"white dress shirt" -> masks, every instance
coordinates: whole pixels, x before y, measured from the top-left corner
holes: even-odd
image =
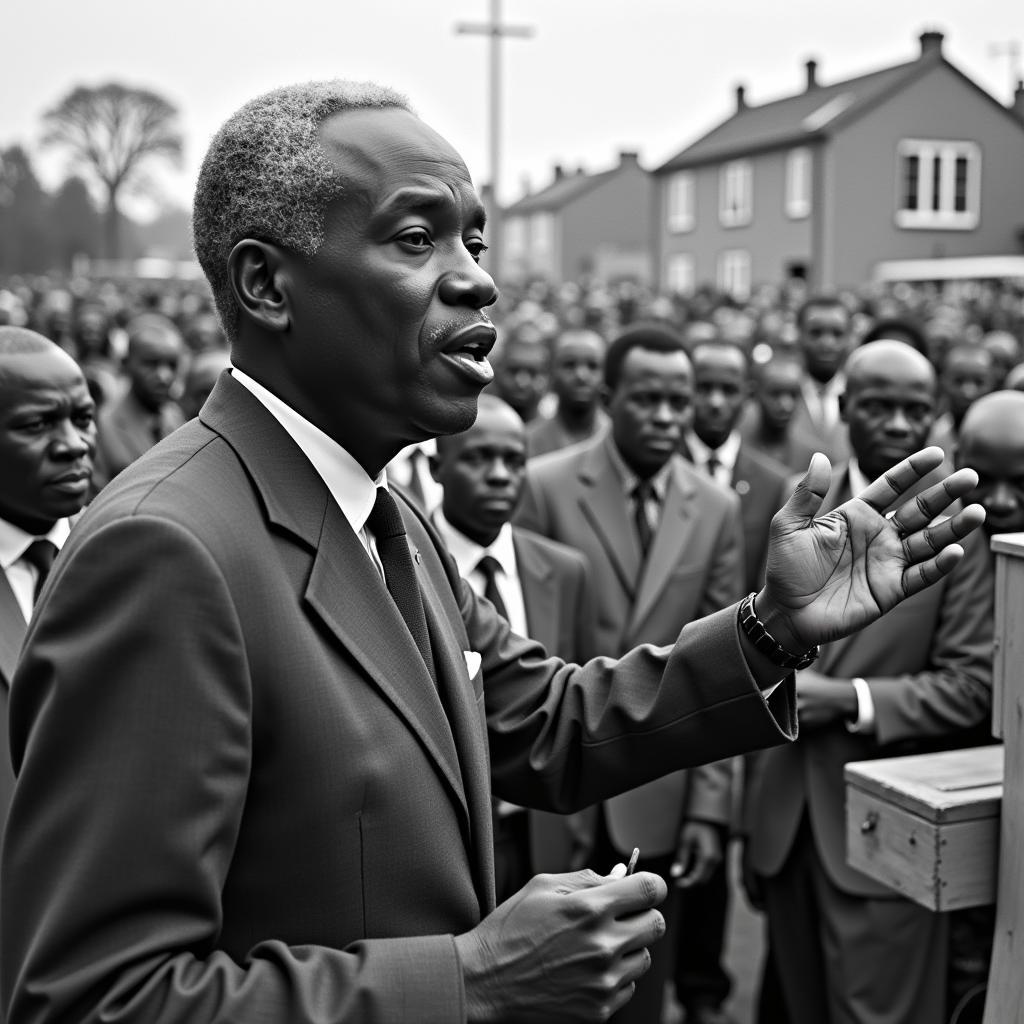
[[[846,391],[845,376],[842,372],[838,372],[824,385],[806,374],[802,380],[801,385],[804,398],[816,426],[825,431],[832,429],[839,421],[839,397]]]
[[[717,483],[727,488],[731,487],[733,477],[741,443],[741,434],[734,430],[716,450],[707,446],[693,430],[687,430],[685,437],[686,443],[692,457],[694,465]],[[712,457],[716,459],[718,464],[713,473],[707,464]]]
[[[37,539],[51,540],[59,552],[66,541],[70,531],[70,522],[66,517],[57,521],[47,534],[41,535],[30,534],[6,520],[0,519],[0,563],[26,621],[30,619],[34,602],[35,589],[38,578],[38,569],[23,557],[29,546]]]
[[[433,521],[458,567],[460,574],[479,596],[485,593],[486,578],[478,568],[479,562],[487,554],[497,561],[499,569],[495,576],[495,585],[505,605],[509,625],[516,634],[528,636],[525,604],[518,572],[511,524],[507,523],[502,527],[496,539],[486,548],[473,541],[451,525],[438,507],[433,514]]]
[[[327,487],[329,492],[367,551],[382,577],[383,571],[374,540],[365,526],[376,499],[376,488],[387,487],[386,473],[382,471],[376,480],[372,479],[352,456],[339,444],[263,386],[242,371],[233,367],[232,376],[252,394],[278,421],[308,459]]]

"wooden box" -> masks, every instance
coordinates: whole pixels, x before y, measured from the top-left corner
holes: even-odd
[[[1004,759],[1002,744],[936,753],[848,763],[845,767],[846,792],[847,858],[850,865],[931,910],[945,911],[995,902]]]

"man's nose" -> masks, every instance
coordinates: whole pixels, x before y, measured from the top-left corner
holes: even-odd
[[[999,482],[990,492],[985,504],[990,512],[1003,515],[1015,511],[1017,507],[1017,500],[1011,488],[1004,482]]]
[[[487,272],[466,253],[466,261],[457,269],[449,272],[441,281],[439,292],[441,299],[448,305],[469,307],[475,309],[482,309],[496,302],[499,294],[493,280]]]
[[[911,430],[911,425],[903,409],[897,408],[893,412],[886,425],[886,429],[891,433],[905,434]]]
[[[56,457],[75,459],[82,457],[90,451],[90,444],[88,438],[69,420],[63,420],[55,431],[51,443],[51,454]]]
[[[493,483],[498,483],[507,482],[511,476],[508,465],[503,458],[495,458],[489,463],[488,480]]]

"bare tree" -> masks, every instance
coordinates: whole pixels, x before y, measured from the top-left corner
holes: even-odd
[[[110,83],[93,88],[78,85],[44,116],[44,144],[63,146],[71,153],[73,160],[97,178],[106,191],[106,235],[108,256],[117,257],[120,251],[118,199],[124,187],[140,183],[140,171],[153,157],[179,162],[182,151],[182,137],[176,126],[177,109],[166,100],[153,92],[116,83]]]

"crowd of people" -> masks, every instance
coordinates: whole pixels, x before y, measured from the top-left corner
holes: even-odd
[[[482,268],[480,209],[459,156],[386,90],[363,98],[297,92],[253,106],[214,141],[197,197],[197,251],[212,285],[17,278],[0,286],[0,548],[5,576],[0,671],[10,688],[11,750],[0,751],[4,812],[1,991],[10,1023],[248,1019],[272,1022],[597,1019],[659,1024],[671,990],[690,1024],[727,1024],[731,978],[722,959],[735,884],[767,922],[757,1024],[936,1024],[984,979],[991,920],[928,913],[845,864],[842,777],[845,762],[989,741],[994,583],[976,501],[986,509],[986,532],[1024,530],[1024,291],[1012,282],[813,293],[798,279],[738,301],[705,288],[688,297],[659,295],[633,283],[530,284],[497,292]],[[311,183],[290,181],[311,136],[361,203],[324,198],[321,248],[301,249]],[[244,137],[253,177],[214,184],[225,149]],[[402,261],[422,260],[432,231],[441,262],[421,300]],[[367,253],[365,218],[400,220],[387,260]],[[230,237],[255,202],[277,205],[266,238]],[[295,131],[296,110],[316,108],[315,132]],[[869,559],[879,574],[868,596],[857,582]],[[245,184],[275,172],[279,197]],[[732,843],[741,847],[741,879],[729,879]],[[937,442],[948,461],[911,456]]]

